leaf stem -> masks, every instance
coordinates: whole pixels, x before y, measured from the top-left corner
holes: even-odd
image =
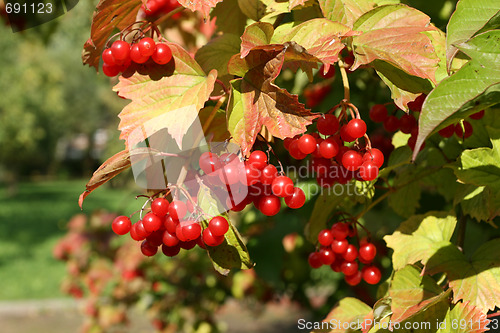
[[[348,103],[350,100],[350,90],[349,83],[347,75],[346,66],[342,59],[339,59],[338,62],[343,84],[344,90],[344,98]]]
[[[457,208],[457,212],[456,213],[458,220],[458,225],[457,236],[456,245],[463,254],[464,251],[464,247],[466,231],[467,220],[467,216],[463,213],[461,208]]]

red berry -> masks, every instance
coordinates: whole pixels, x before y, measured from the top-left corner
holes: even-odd
[[[349,244],[346,250],[342,255],[345,260],[351,262],[355,260],[357,258],[358,254],[357,248],[354,245],[350,244]],[[348,275],[347,273],[346,275]]]
[[[169,206],[169,215],[174,219],[179,220],[183,218],[186,214],[187,212],[187,208],[184,202],[175,200],[177,201],[172,201]]]
[[[130,55],[130,44],[125,41],[118,40],[114,42],[113,43],[111,47],[112,54],[117,64],[122,64],[126,62],[129,59]]]
[[[372,161],[380,169],[384,162],[384,156],[382,152],[378,149],[376,148],[372,148],[372,149],[366,152],[363,156],[363,162],[370,161]]]
[[[179,245],[182,249],[189,250],[193,248],[197,245],[197,239],[193,240],[187,241],[183,241],[179,242]]]
[[[486,110],[482,110],[469,116],[469,118],[476,120],[478,120],[484,117],[485,111]],[[103,60],[104,58],[104,53],[103,55]]]
[[[359,169],[361,178],[365,181],[371,181],[377,178],[378,177],[379,169],[375,163],[371,161],[365,161],[360,167]]]
[[[226,234],[226,233],[229,229],[229,224],[226,218],[225,218],[221,216],[216,216],[210,220],[208,227],[210,230],[213,236],[222,236]]]
[[[345,276],[351,276],[357,273],[358,271],[358,263],[353,261],[349,261],[345,260],[346,261],[343,261],[340,267],[340,268],[342,272]]]
[[[450,138],[455,132],[455,125],[453,124],[450,125],[445,127],[438,131],[439,135],[444,138]]]
[[[154,256],[157,252],[159,247],[152,244],[147,240],[144,240],[141,245],[141,252],[146,256]]]
[[[182,235],[186,239],[182,241],[190,241],[195,240],[201,235],[202,229],[199,223],[198,223],[194,221],[187,221],[185,222],[179,222],[182,226]]]
[[[340,240],[347,238],[347,237],[349,233],[349,229],[348,225],[342,222],[338,222],[334,224],[331,229],[332,233],[332,235],[335,239]]]
[[[459,123],[455,125],[455,134],[459,137],[465,139],[470,137],[473,133],[473,128],[471,124],[467,121],[463,121],[463,124],[464,130],[462,130],[462,125]]]
[[[345,239],[334,239],[331,245],[332,251],[341,255],[346,252],[348,245],[349,245],[347,240]]]
[[[341,272],[341,266],[344,261],[340,256],[336,255],[335,260],[330,266],[331,269],[335,272]]]
[[[342,157],[342,164],[347,170],[352,171],[356,171],[361,166],[363,158],[362,157],[359,153],[353,150],[348,150]]]
[[[399,123],[399,119],[395,116],[394,115],[390,116],[385,120],[383,124],[384,128],[387,132],[394,132],[398,130],[400,125]]]
[[[317,126],[318,132],[324,135],[332,135],[336,133],[338,131],[339,127],[339,123],[338,119],[335,115],[329,114],[323,114],[322,116],[317,119]]]
[[[408,103],[407,105],[408,107],[411,111],[420,112],[422,108],[422,106],[427,96],[426,94],[421,94],[413,101]]]
[[[330,65],[328,70],[325,74],[325,65],[322,65],[320,69],[319,70],[319,75],[324,78],[327,79],[331,78],[335,76],[335,67],[331,65]]]
[[[177,255],[180,251],[180,246],[178,245],[170,247],[165,245],[162,245],[162,252],[163,252],[165,256],[172,257]]]
[[[145,56],[142,54],[140,52],[138,44],[134,44],[131,48],[130,53],[130,59],[134,62],[138,64],[142,64],[146,62],[149,58],[149,56]]]
[[[145,239],[149,234],[145,229],[141,220],[131,226],[130,234],[131,238],[137,241],[139,241]]]
[[[312,136],[308,134],[304,134],[306,135],[301,136],[298,141],[298,147],[300,151],[304,154],[309,154],[313,153],[316,149],[316,139]]]
[[[360,283],[362,279],[362,275],[361,271],[357,271],[357,272],[353,274],[348,276],[346,275],[344,278],[347,284],[354,286],[358,285]]]
[[[149,37],[145,37],[140,40],[137,45],[141,55],[148,58],[154,54],[156,49],[156,45],[155,41],[151,38]]]
[[[225,236],[214,236],[212,233],[209,228],[207,228],[203,230],[202,235],[202,239],[205,244],[212,247],[217,246],[223,243],[225,238],[223,237]]]
[[[161,219],[156,215],[155,214],[150,212],[145,215],[142,221],[144,227],[147,232],[150,233],[160,229],[162,225],[162,219]]]
[[[116,65],[112,66],[105,63],[104,62],[102,69],[103,67],[103,72],[106,76],[111,77],[113,77],[117,75],[121,72],[121,67]]]
[[[239,164],[234,162],[226,165],[221,168],[221,172],[219,173],[219,177],[222,182],[227,185],[232,185],[237,183],[241,178],[239,171]]]
[[[179,239],[176,237],[175,233],[173,234],[165,230],[163,234],[163,236],[162,240],[165,245],[171,247],[175,246],[179,243]]]
[[[309,256],[308,258],[308,262],[311,267],[316,269],[322,266],[321,256],[320,256],[319,252],[312,252]]]
[[[240,172],[240,181],[243,185],[250,186],[259,183],[259,182],[261,178],[261,174],[260,170],[257,169],[251,165],[246,162],[245,163],[245,167],[244,172]]]
[[[359,258],[362,259],[367,262],[372,262],[376,255],[376,247],[371,243],[367,243],[359,247]]]
[[[219,159],[217,155],[210,152],[205,152],[200,156],[199,161],[199,165],[201,169],[205,174],[209,174],[218,170],[221,168],[221,164]]]
[[[333,236],[331,230],[327,229],[323,229],[318,235],[318,242],[323,246],[330,246],[333,241]]]
[[[307,155],[307,154],[302,153],[302,152],[299,148],[299,144],[298,139],[293,139],[289,147],[289,152],[291,156],[292,157],[297,160],[301,160],[308,156]]]
[[[159,217],[163,217],[168,214],[169,202],[167,199],[163,198],[155,198],[151,204],[151,210],[155,215]]]
[[[320,259],[323,265],[330,265],[334,262],[336,257],[334,252],[333,252],[331,248],[327,247],[322,247],[319,251]]]
[[[377,123],[380,123],[385,121],[388,117],[388,112],[386,107],[382,104],[377,104],[373,106],[372,106],[369,112],[369,116],[371,120]]]
[[[172,53],[170,47],[167,45],[162,43],[158,43],[157,45],[156,43],[156,48],[155,52],[151,57],[155,63],[160,64],[160,65],[167,64],[172,58]]]
[[[380,271],[377,267],[369,265],[371,266],[367,266],[363,267],[362,272],[361,270],[363,280],[369,284],[375,284],[379,283],[381,278],[381,273]]]
[[[108,65],[109,66],[115,66],[116,64],[116,62],[113,56],[112,50],[109,48],[104,50],[102,55],[103,63]]]
[[[281,202],[279,198],[277,196],[273,195],[263,195],[258,202],[258,208],[264,215],[269,216],[273,216],[277,214],[280,210],[281,206]]]
[[[269,164],[271,165],[267,165],[262,171],[262,173],[260,179],[262,183],[267,185],[271,185],[274,180],[277,176],[278,175],[277,168],[273,165]]]
[[[163,235],[164,231],[160,230],[158,230],[156,231],[151,233],[146,239],[151,244],[157,247],[163,244]]]
[[[363,137],[366,133],[367,127],[365,122],[361,119],[353,119],[348,122],[348,123],[345,130],[348,135],[349,136],[355,139]]]
[[[294,187],[293,194],[284,198],[285,203],[289,208],[296,209],[300,208],[304,205],[305,201],[306,200],[304,191],[300,188],[298,187]]]
[[[166,216],[163,223],[164,225],[164,227],[169,233],[174,234],[175,234],[177,226],[179,223],[180,222],[176,219],[173,219],[170,215]]]
[[[347,129],[347,125],[345,125],[340,128],[340,136],[343,141],[348,142],[352,142],[356,140],[357,139],[353,137],[348,133]]]
[[[405,133],[406,134],[410,134],[415,127],[417,127],[417,121],[413,115],[409,114],[406,114],[401,117],[399,121],[399,125],[401,132]]]
[[[293,195],[294,191],[294,186],[293,182],[289,177],[285,176],[277,176],[272,183],[272,191],[276,196],[281,197],[285,197]]]
[[[118,216],[113,220],[112,225],[112,229],[115,233],[119,235],[123,235],[127,234],[130,230],[132,226],[132,224],[130,218],[126,216]]]
[[[285,138],[283,142],[283,147],[284,145],[285,150],[289,150],[289,147],[291,143],[293,140],[293,138],[288,137],[286,138]]]
[[[334,157],[338,154],[339,150],[339,147],[335,139],[330,137],[330,138],[325,139],[319,146],[319,151],[321,156],[325,158],[330,159]]]
[[[267,156],[264,152],[260,151],[253,151],[250,155],[248,161],[249,164],[255,168],[259,170],[261,170],[268,164],[268,160]]]

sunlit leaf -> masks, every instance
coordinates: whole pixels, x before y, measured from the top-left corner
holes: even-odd
[[[326,324],[330,325],[330,329],[318,330],[320,329],[314,329],[311,333],[318,332],[341,333],[350,331],[346,323],[352,323],[352,327],[357,328],[358,326],[358,321],[362,323],[366,317],[370,315],[372,309],[367,305],[358,299],[350,297],[346,297],[341,300],[332,310],[323,321]]]
[[[193,11],[200,11],[206,19],[207,18],[209,17],[210,10],[216,6],[218,2],[220,2],[223,0],[177,0],[181,5]]]

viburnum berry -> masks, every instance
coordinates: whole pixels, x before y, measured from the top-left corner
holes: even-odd
[[[380,282],[381,277],[381,273],[379,269],[376,267],[371,265],[369,266],[365,266],[361,271],[363,280],[369,284],[376,284]]]
[[[351,119],[347,124],[345,129],[347,134],[351,137],[355,139],[363,137],[366,133],[367,127],[365,122],[361,119]]]
[[[196,240],[201,235],[202,229],[199,223],[198,223],[194,221],[187,221],[185,222],[181,222],[182,228],[182,234],[186,241]]]
[[[410,114],[405,114],[400,118],[399,123],[399,127],[401,131],[402,132],[406,134],[410,134],[415,127],[417,126],[417,122],[414,116]]]
[[[347,261],[351,262],[355,260],[357,258],[358,254],[357,248],[354,245],[350,244],[347,247],[346,251],[342,254],[342,257]]]
[[[159,229],[162,225],[162,221],[158,216],[151,212],[146,214],[142,220],[143,225],[146,231],[149,233],[153,232]]]
[[[356,151],[352,150],[348,150],[342,157],[342,164],[347,170],[352,171],[356,171],[361,166],[363,159],[361,155]]]
[[[118,235],[123,235],[127,234],[130,230],[132,225],[130,218],[126,216],[118,216],[113,220],[112,225],[112,230]]]
[[[119,66],[115,65],[109,65],[105,63],[104,63],[102,67],[103,71],[104,74],[109,77],[113,77],[117,75],[121,72],[121,68]]]
[[[319,152],[322,157],[327,159],[331,159],[337,155],[339,151],[339,147],[335,139],[330,137],[322,141],[320,145],[319,146]]]
[[[347,240],[345,239],[334,239],[331,245],[332,251],[341,255],[346,252],[348,245],[349,245]]]
[[[331,265],[335,260],[335,254],[330,247],[321,247],[319,251],[320,259],[323,265]]]
[[[155,45],[157,46],[156,47],[155,51],[151,57],[155,63],[160,64],[160,65],[167,64],[172,58],[172,54],[171,50],[169,46],[163,43],[159,43]]]
[[[283,140],[283,145],[286,151],[287,150],[288,152],[291,142],[295,139],[293,138],[288,137]]]
[[[365,181],[371,181],[377,178],[378,177],[379,169],[376,164],[372,161],[366,161],[364,162],[363,162],[359,169],[361,178]]]
[[[388,117],[388,112],[386,106],[382,104],[377,104],[373,106],[372,106],[369,112],[369,116],[371,120],[377,123],[380,123],[385,121]]]
[[[284,198],[285,203],[289,208],[296,209],[300,208],[304,205],[305,201],[306,200],[304,191],[300,188],[298,187],[294,187],[293,192],[293,194]]]
[[[151,56],[155,53],[156,47],[156,43],[153,39],[149,37],[145,37],[140,40],[137,45],[138,45],[139,50],[142,55],[149,58]]]
[[[162,251],[165,256],[172,257],[176,256],[180,251],[180,247],[179,245],[173,246],[166,246],[165,244],[163,245],[162,246]]]
[[[187,212],[187,208],[184,202],[176,200],[170,203],[169,208],[169,215],[174,219],[179,220],[183,218],[186,214]]]
[[[322,229],[318,235],[318,242],[323,246],[330,246],[333,241],[333,236],[331,230],[327,229]]]
[[[217,246],[223,243],[225,238],[223,237],[225,236],[214,236],[210,230],[211,229],[207,228],[203,230],[202,235],[202,239],[204,243],[208,246],[213,247]]]
[[[221,164],[218,156],[217,155],[210,152],[205,152],[200,156],[199,161],[199,165],[201,169],[205,174],[209,174],[214,172],[220,169],[221,168]]]
[[[179,245],[182,249],[189,250],[193,248],[197,245],[198,242],[196,238],[195,240],[183,241],[179,242]]]
[[[469,116],[469,118],[476,120],[479,120],[484,117],[485,111],[486,110],[482,110]],[[103,57],[104,59],[104,54]]]
[[[113,56],[112,50],[109,48],[108,48],[104,50],[102,55],[103,63],[108,65],[109,66],[115,66],[116,64],[116,62]]]
[[[239,164],[237,163],[229,163],[221,168],[221,172],[219,173],[219,177],[222,182],[227,185],[232,185],[237,183],[240,179],[241,178],[239,172]]]
[[[356,138],[352,137],[347,130],[347,125],[345,125],[340,128],[340,136],[343,141],[348,142],[352,142],[356,140]]]
[[[453,124],[450,125],[445,127],[438,131],[439,135],[444,138],[450,138],[455,132],[455,125]]]
[[[304,134],[306,135],[301,136],[298,141],[298,147],[300,151],[304,154],[309,154],[313,153],[316,149],[316,139],[312,136],[309,134]]]
[[[360,246],[358,253],[359,254],[359,258],[365,260],[363,261],[369,262],[373,261],[376,255],[376,248],[373,243],[368,242]]]
[[[322,261],[319,252],[313,252],[311,254],[310,252],[308,259],[309,266],[315,269],[321,267],[322,265]]]
[[[156,231],[151,233],[146,239],[151,244],[157,247],[159,247],[162,243],[163,245],[163,230],[158,230]]]
[[[149,60],[149,56],[145,56],[140,52],[138,44],[134,44],[131,48],[130,53],[130,59],[134,62],[138,64],[142,64]]]
[[[384,162],[384,156],[382,152],[378,149],[376,148],[372,148],[372,149],[366,152],[363,156],[363,162],[370,161],[372,161],[380,169]]]
[[[350,285],[352,286],[356,286],[357,285],[361,282],[362,278],[362,274],[361,271],[357,271],[357,272],[351,275],[346,275],[344,278],[345,282]]]
[[[260,171],[253,166],[247,163],[249,161],[245,162],[244,172],[240,172],[240,182],[245,185],[247,186],[251,186],[256,184],[259,183],[260,179],[261,179],[261,175]]]
[[[338,119],[335,115],[329,114],[323,114],[322,116],[317,119],[317,126],[318,132],[324,135],[332,135],[336,133],[338,131],[339,127],[339,123]]]
[[[125,41],[118,40],[112,43],[111,47],[112,55],[115,60],[116,64],[123,64],[129,59],[130,55],[130,44]]]
[[[158,249],[158,246],[155,246],[146,240],[144,240],[141,245],[141,252],[146,256],[153,256],[157,253]]]
[[[217,216],[213,218],[209,222],[208,226],[213,236],[224,236],[229,229],[229,224],[226,218],[225,218],[221,216]]]
[[[394,132],[398,130],[400,125],[399,123],[399,119],[396,116],[392,115],[393,116],[389,116],[384,122],[383,125],[384,129],[388,132]]]
[[[335,257],[335,261],[330,265],[330,268],[335,272],[341,272],[341,266],[344,261],[340,256],[336,255]]]
[[[169,230],[165,230],[163,234],[163,236],[162,240],[165,245],[170,247],[175,246],[179,243],[179,239],[176,237],[175,233],[173,234],[169,232],[167,231]]]
[[[144,227],[141,220],[132,225],[132,226],[130,230],[130,234],[131,238],[137,241],[140,241],[145,239],[149,234],[144,228]]]
[[[274,165],[270,164],[268,165],[262,169],[262,171],[260,179],[261,183],[268,185],[271,185],[274,180],[277,176],[278,174],[277,169]]]
[[[343,261],[340,267],[342,273],[346,276],[351,276],[357,273],[358,271],[359,266],[357,262],[344,260],[346,261]]]
[[[277,196],[273,195],[265,195],[260,198],[260,199],[258,203],[258,208],[264,215],[269,216],[273,216],[277,214],[280,210],[281,206],[281,202],[279,198]]]
[[[285,197],[293,195],[294,191],[294,186],[293,182],[289,177],[285,176],[278,176],[273,180],[272,185],[272,191],[276,196],[281,197]]]
[[[420,112],[422,108],[422,106],[427,96],[426,94],[421,94],[413,101],[408,103],[407,105],[408,107],[411,111]]]
[[[332,235],[335,239],[340,240],[347,238],[349,233],[349,229],[348,225],[342,222],[338,222],[334,224],[331,229],[332,233]]]
[[[248,163],[255,168],[259,170],[262,170],[268,163],[268,159],[266,153],[265,153],[261,151],[253,151],[250,155],[248,159]]]
[[[470,137],[473,133],[473,128],[471,124],[467,121],[463,121],[463,128],[462,130],[462,125],[459,123],[455,125],[455,134],[459,137],[465,139]]]
[[[298,139],[293,139],[289,147],[289,152],[291,156],[292,157],[297,160],[301,160],[308,156],[307,155],[307,154],[302,153],[302,152],[299,148],[299,144]]]
[[[164,224],[164,228],[172,234],[175,234],[177,226],[179,223],[180,222],[176,219],[174,219],[169,215],[165,217],[163,224]]]
[[[168,214],[169,202],[167,199],[163,198],[155,198],[151,204],[151,210],[155,215],[159,217],[163,217]]]

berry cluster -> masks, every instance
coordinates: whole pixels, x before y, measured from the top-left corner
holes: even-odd
[[[203,229],[200,223],[194,220],[189,219],[185,219],[187,212],[193,207],[188,207],[184,202],[177,200],[170,202],[166,199],[161,197],[153,200],[151,204],[151,210],[140,220],[133,224],[128,216],[118,216],[112,223],[112,228],[115,233],[119,235],[123,235],[130,233],[131,238],[137,241],[142,241],[141,246],[142,253],[146,256],[152,256],[156,254],[160,246],[163,253],[167,256],[171,257],[177,255],[181,248],[187,250],[191,249],[197,245],[204,249],[208,246],[218,246],[224,242],[224,236],[229,229],[229,223],[226,218],[219,216],[213,217],[209,222],[207,227]]]
[[[337,222],[329,229],[324,229],[318,234],[319,250],[311,253],[308,259],[309,265],[313,268],[318,268],[324,265],[329,265],[334,272],[343,272],[345,280],[349,285],[354,286],[360,283],[362,279],[369,284],[377,284],[381,278],[381,271],[375,266],[372,263],[376,255],[376,248],[373,243],[364,238],[359,241],[359,248],[352,244],[349,244],[348,238],[356,235],[355,225],[342,222]],[[360,270],[360,264],[364,265]]]
[[[384,161],[384,156],[380,150],[368,144],[361,148],[358,143],[358,139],[365,137],[369,141],[366,135],[367,126],[363,120],[359,118],[352,119],[345,124],[341,126],[338,118],[332,114],[325,114],[316,121],[318,133],[306,134],[292,138],[285,138],[284,146],[293,158],[299,160],[305,159],[308,155],[312,155],[311,166],[311,171],[315,174],[318,184],[326,188],[336,183],[345,184],[353,178],[362,181],[370,181],[377,178],[379,170]],[[350,146],[345,145],[355,141],[354,145]]]
[[[143,10],[147,17],[156,17],[163,14],[166,14],[177,8],[181,6],[177,0],[148,0],[146,4],[141,6],[142,11]],[[173,19],[180,17],[181,13],[177,13],[172,16]]]
[[[151,37],[145,37],[131,44],[123,40],[114,41],[110,47],[105,49],[102,54],[103,64],[103,71],[106,76],[113,77],[125,71],[132,63],[143,64],[152,59],[153,62],[157,64],[162,65],[169,63],[172,58],[172,53],[170,47],[164,43],[156,43]]]
[[[278,173],[277,168],[273,165],[268,163],[268,157],[266,153],[257,150],[252,152],[247,160],[243,163],[237,163],[240,161],[235,154],[223,154],[219,156],[210,152],[206,152],[201,155],[199,161],[200,167],[208,178],[204,178],[212,185],[212,189],[217,186],[226,185],[226,189],[229,195],[225,200],[226,208],[233,211],[242,211],[248,204],[253,203],[255,207],[265,215],[270,216],[276,215],[281,210],[281,202],[280,198],[284,198],[285,204],[289,207],[294,209],[302,207],[305,202],[305,195],[302,189],[295,187],[293,181],[282,173]]]
[[[450,125],[438,131],[439,135],[444,138],[449,138],[453,136],[454,133],[457,137],[465,139],[470,137],[473,133],[473,128],[469,121],[464,120],[460,123]],[[486,111],[482,110],[469,116],[470,119],[476,120],[480,120],[484,115]]]

